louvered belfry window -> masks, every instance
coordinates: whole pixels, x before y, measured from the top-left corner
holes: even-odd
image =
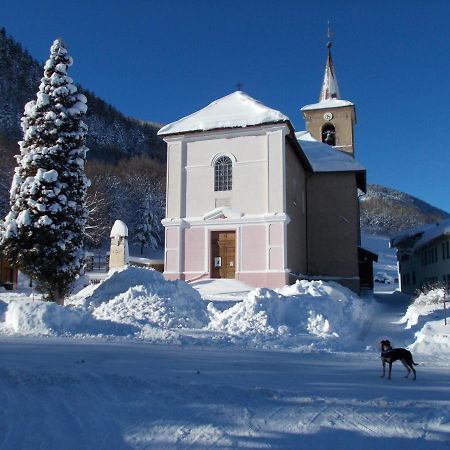
[[[214,166],[215,178],[214,191],[227,191],[232,190],[232,162],[230,158],[226,156],[220,156],[216,161]]]

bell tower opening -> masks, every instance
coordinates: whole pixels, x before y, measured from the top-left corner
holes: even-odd
[[[336,131],[334,126],[330,123],[327,123],[323,125],[321,135],[322,139],[322,143],[323,142],[331,146],[335,146],[336,144]]]

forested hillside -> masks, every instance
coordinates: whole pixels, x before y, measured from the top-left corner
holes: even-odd
[[[130,227],[130,241],[138,246],[153,245],[162,240],[163,231],[160,222],[164,214],[165,198],[165,144],[157,135],[158,125],[126,117],[111,106],[80,86],[80,91],[86,95],[88,108],[85,120],[89,128],[87,144],[90,149],[88,155],[87,174],[92,183],[88,191],[88,200],[90,212],[88,243],[94,246],[109,238],[109,230],[116,219],[123,220]],[[7,35],[4,29],[0,29],[0,167],[2,175],[0,179],[0,217],[4,217],[9,207],[9,192],[15,161],[13,156],[19,152],[17,141],[22,138],[20,123],[25,104],[35,98],[43,72],[42,65],[32,58],[22,46]],[[449,216],[446,212],[438,209],[416,198],[395,190],[376,185],[369,185],[367,194],[361,198],[361,226],[367,232],[390,235],[402,230],[441,220]]]
[[[440,221],[449,217],[448,213],[433,206],[417,198],[396,190],[373,184],[369,184],[367,194],[361,198],[361,225],[363,230],[377,234],[391,235],[403,230],[417,227],[426,224]]]

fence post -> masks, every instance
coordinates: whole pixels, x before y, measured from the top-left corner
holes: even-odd
[[[447,324],[447,314],[446,303],[447,295],[448,291],[446,287],[444,290],[444,298],[443,302],[444,306],[444,321],[445,327]]]

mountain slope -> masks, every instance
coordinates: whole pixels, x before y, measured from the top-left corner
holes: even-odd
[[[99,212],[95,220],[96,224],[105,220],[104,228],[109,228],[117,217],[131,221],[138,204],[144,200],[144,191],[151,185],[152,196],[159,199],[164,197],[165,158],[166,154],[164,142],[157,136],[159,125],[126,117],[114,108],[85,89],[79,88],[88,97],[88,110],[85,120],[89,127],[89,136],[87,142],[89,149],[88,157],[93,185],[89,194],[94,198],[106,198],[104,208],[111,210],[106,221]],[[26,103],[34,99],[43,73],[43,64],[38,63],[20,44],[7,35],[4,29],[0,30],[0,168],[5,176],[0,177],[0,216],[4,215],[8,208],[8,193],[15,161],[11,156],[18,153],[17,141],[21,139],[20,121]],[[373,233],[389,235],[402,230],[441,220],[449,216],[449,214],[407,194],[377,185],[368,185],[368,193],[361,198],[361,223],[363,230]],[[162,200],[158,200],[158,215],[162,217],[164,205]],[[143,192],[135,202],[130,199],[139,189]],[[138,177],[141,188],[137,189],[136,181]],[[117,187],[115,195],[110,193]],[[153,160],[147,162],[141,158]],[[97,165],[94,160],[100,161]]]
[[[366,195],[362,197],[360,202],[361,210],[361,226],[364,231],[377,234],[392,235],[399,231],[420,226],[429,223],[437,222],[449,217],[449,213],[435,207],[417,198],[397,190],[388,188],[374,184],[369,184]]]
[[[92,93],[80,87],[80,91],[84,93],[88,99],[88,110],[85,121],[89,127],[89,135],[87,144],[91,151],[88,157],[98,159],[115,161],[125,156],[145,155],[162,162],[165,158],[165,143],[156,135],[160,126],[126,117],[110,105],[97,97]],[[43,73],[43,66],[30,56],[28,52],[22,48],[21,44],[16,42],[1,28],[0,33],[0,99],[0,134],[12,142],[21,139],[20,120],[26,103],[34,99]]]

